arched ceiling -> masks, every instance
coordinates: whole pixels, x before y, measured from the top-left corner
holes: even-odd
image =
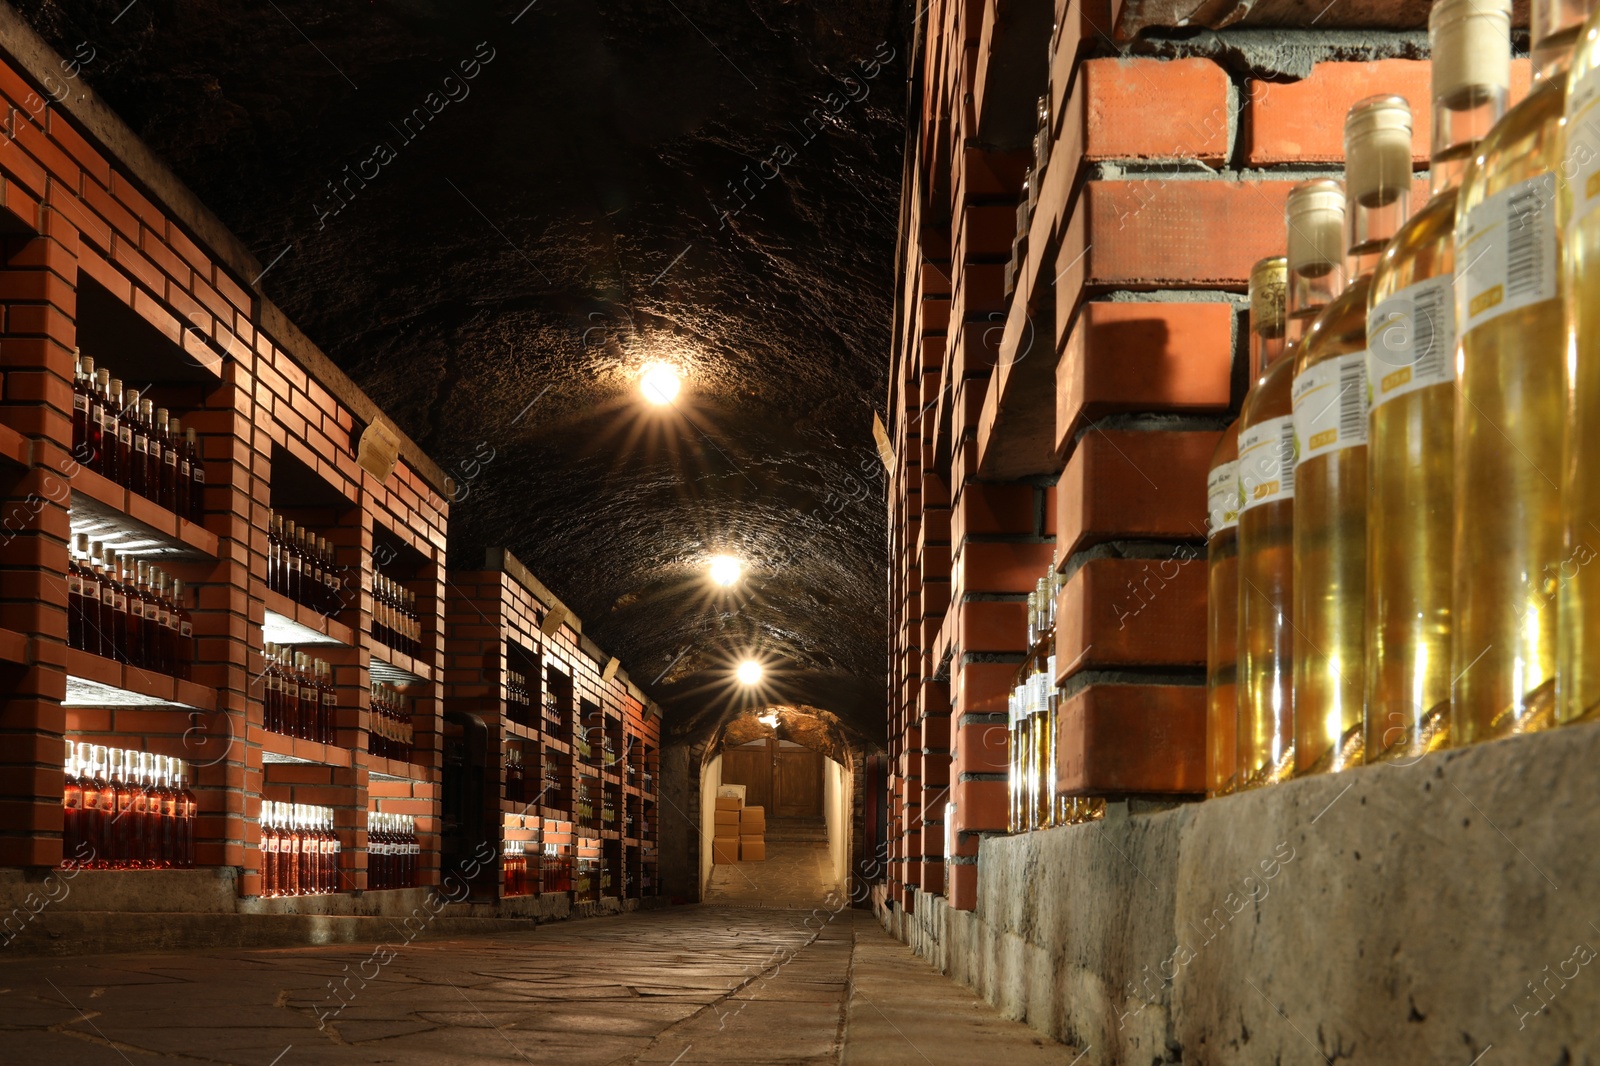
[[[85,0],[29,0],[16,7],[63,56],[87,56],[80,74],[269,267],[259,286],[463,485],[451,526],[454,565],[480,567],[485,547],[507,546],[578,612],[591,633],[675,718],[744,702],[728,692],[727,667],[748,650],[773,664],[767,698],[828,708],[869,738],[882,736],[884,506],[870,419],[883,402],[905,103],[906,9],[888,0],[633,0],[421,0],[89,3]],[[686,393],[673,412],[646,412],[633,385],[639,366],[664,359],[688,372]],[[707,553],[740,553],[752,569],[741,590],[709,597],[701,572]]]

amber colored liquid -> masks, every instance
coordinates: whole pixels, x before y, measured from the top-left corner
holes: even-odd
[[[1397,397],[1373,408],[1369,425],[1368,462],[1368,544],[1365,756],[1369,762],[1415,756],[1445,746],[1448,734],[1451,669],[1451,546],[1453,533],[1455,385],[1444,382]],[[1375,304],[1404,287],[1453,271],[1457,189],[1437,193],[1397,234],[1373,276],[1371,303]]]
[[[1452,744],[1462,744],[1539,729],[1553,724],[1557,588],[1564,558],[1559,491],[1565,404],[1563,311],[1560,299],[1554,299],[1506,313],[1466,333],[1462,338],[1456,423],[1454,605],[1455,625],[1452,644]],[[1559,126],[1564,106],[1564,77],[1545,78],[1497,124],[1480,145],[1480,165],[1470,166],[1460,194],[1459,217],[1490,194],[1560,166]]]
[[[1298,462],[1293,530],[1294,568],[1295,774],[1300,775],[1342,770],[1362,763],[1365,631],[1367,446],[1359,445],[1329,452]],[[1326,307],[1303,342],[1296,360],[1298,373],[1329,359],[1366,350],[1366,315],[1370,276],[1361,276]]]
[[[1239,576],[1238,637],[1238,788],[1252,788],[1284,780],[1293,769],[1295,697],[1293,683],[1292,599],[1293,579],[1292,534],[1296,503],[1291,499],[1262,504],[1241,512],[1238,527]],[[1239,421],[1241,430],[1266,419],[1290,414],[1293,359],[1287,354],[1279,358],[1247,395]]]
[[[1567,553],[1558,597],[1557,718],[1564,723],[1592,719],[1600,708],[1600,576],[1591,564],[1600,550],[1600,483],[1593,465],[1600,442],[1600,283],[1600,213],[1588,213],[1569,231],[1564,268],[1567,287],[1566,328],[1572,354],[1568,420],[1563,465],[1562,513]],[[1588,34],[1600,18],[1599,12],[1590,16],[1573,58],[1573,82],[1592,71],[1596,57]],[[1565,208],[1570,212],[1572,191],[1564,188]],[[1587,188],[1576,194],[1587,202]]]
[[[1237,664],[1239,564],[1237,526],[1231,526],[1209,537],[1207,546],[1208,578],[1206,774],[1208,796],[1224,795],[1235,788],[1238,751],[1238,713]],[[1213,469],[1237,459],[1238,422],[1233,423],[1223,434],[1209,468]]]
[[[1045,828],[1054,825],[1055,745],[1053,741],[1054,725],[1053,716],[1046,711],[1032,715],[1033,749],[1033,824],[1035,828]]]
[[[1020,719],[1011,733],[1010,762],[1009,777],[1011,784],[1011,832],[1024,832],[1029,829],[1028,806],[1028,768],[1031,756],[1031,720],[1025,717]]]

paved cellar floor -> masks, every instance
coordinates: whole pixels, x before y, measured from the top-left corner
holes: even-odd
[[[853,1066],[943,1066],[985,1061],[1023,1065],[1072,1063],[1077,1050],[1047,1043],[1025,1026],[1007,1021],[887,936],[865,911],[724,902],[544,925],[513,936],[444,939],[422,932],[409,941],[398,927],[391,945],[68,958],[6,958],[0,952],[0,1060],[11,1066],[136,1066],[167,1061],[265,1066],[508,1063],[561,1066],[823,1063]],[[762,877],[799,881],[774,865]]]

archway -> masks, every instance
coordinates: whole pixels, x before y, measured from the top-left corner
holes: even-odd
[[[807,706],[770,705],[749,710],[723,723],[703,750],[700,772],[699,881],[702,899],[773,903],[792,902],[821,902],[831,890],[839,900],[850,897],[852,848],[859,834],[857,793],[861,774],[861,755],[849,743],[837,718],[825,711]],[[725,784],[741,788],[746,805],[762,807],[766,813],[767,858],[759,864],[737,861],[726,848],[717,855],[717,793]],[[718,858],[724,870],[717,875]]]

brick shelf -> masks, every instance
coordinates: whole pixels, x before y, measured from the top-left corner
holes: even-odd
[[[217,559],[220,538],[204,528],[180,517],[140,495],[118,485],[94,471],[78,467],[70,480],[72,494],[71,516],[74,531],[89,533],[91,539],[102,540],[121,554],[201,561]]]
[[[28,637],[24,634],[7,629],[0,629],[0,662],[5,662],[25,665],[31,662],[29,654]]]
[[[143,706],[180,708],[186,710],[215,711],[217,706],[215,690],[153,671],[145,670],[76,649],[66,648],[67,693],[62,706],[89,707]]]
[[[434,680],[434,668],[428,663],[398,651],[380,643],[371,642],[372,673],[377,680],[388,680],[384,675],[392,674],[405,675],[398,680],[430,682]]]
[[[304,606],[277,592],[266,590],[263,594],[265,605],[264,625],[270,643],[293,645],[338,645],[353,647],[357,642],[353,628],[334,617]]]
[[[368,755],[364,757],[368,772],[373,775],[382,775],[388,779],[431,783],[437,781],[437,775],[433,767],[396,759]]]
[[[262,749],[262,760],[264,764],[280,764],[287,763],[312,764],[343,768],[352,767],[352,750],[338,746],[292,737],[266,730],[261,730],[255,736]]]
[[[32,460],[32,443],[24,436],[8,426],[0,425],[0,460],[22,467],[30,467]]]

